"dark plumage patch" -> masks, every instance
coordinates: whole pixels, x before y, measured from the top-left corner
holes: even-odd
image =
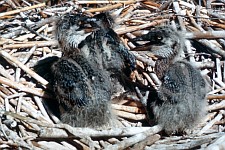
[[[65,58],[62,58],[51,67],[53,73],[54,81],[53,85],[54,89],[54,92],[57,93],[56,96],[60,103],[62,103],[67,106],[68,109],[73,109],[71,108],[75,105],[80,106],[78,107],[87,105],[92,96],[94,91],[91,90],[90,84],[85,74],[80,66],[74,60]]]

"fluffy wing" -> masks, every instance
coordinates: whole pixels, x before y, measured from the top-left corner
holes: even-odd
[[[88,104],[88,101],[93,93],[93,92],[89,84],[88,80],[86,76],[78,64],[74,61],[70,59],[66,60],[67,59],[61,59],[52,66],[52,70],[54,79],[53,88],[58,100],[69,108],[75,105],[79,106],[83,106]]]

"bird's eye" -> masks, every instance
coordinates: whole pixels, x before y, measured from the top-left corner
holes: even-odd
[[[158,40],[162,40],[164,38],[161,36],[156,36],[157,41]]]

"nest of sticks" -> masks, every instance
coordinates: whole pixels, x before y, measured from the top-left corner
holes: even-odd
[[[225,147],[225,123],[224,119],[225,97],[225,30],[225,3],[223,0],[215,1],[174,1],[170,0],[165,2],[159,1],[138,0],[98,1],[53,1],[45,3],[32,0],[8,0],[0,2],[0,104],[0,110],[1,114],[0,125],[0,149],[111,149],[191,149],[220,148]],[[212,89],[207,95],[208,107],[208,114],[201,124],[196,129],[195,134],[177,136],[167,136],[162,134],[160,126],[157,125],[152,127],[146,125],[146,112],[142,105],[138,102],[134,101],[137,97],[135,94],[118,102],[113,103],[112,106],[120,121],[125,127],[108,130],[98,131],[93,129],[83,128],[74,128],[66,124],[58,124],[59,120],[45,105],[46,102],[54,102],[54,98],[46,92],[48,82],[33,71],[33,67],[37,61],[50,56],[60,56],[62,55],[54,36],[53,32],[54,28],[54,17],[63,15],[72,11],[77,11],[92,15],[101,12],[107,12],[118,16],[115,20],[116,25],[114,29],[126,46],[131,50],[136,47],[129,40],[145,33],[149,28],[163,24],[171,24],[180,28],[185,34],[187,38],[193,40],[195,44],[189,45],[188,49],[189,56],[187,59],[192,61],[197,67],[201,68],[202,72],[210,82]],[[150,57],[143,53],[138,51],[131,51],[136,55],[138,67],[142,68],[141,72],[134,72],[133,79],[137,82],[155,87],[160,83],[153,71],[154,65],[154,60]]]

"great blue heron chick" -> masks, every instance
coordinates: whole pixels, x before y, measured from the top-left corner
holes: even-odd
[[[57,100],[60,106],[60,113],[61,121],[77,127],[86,127],[97,128],[108,127],[112,126],[115,118],[112,114],[109,99],[110,101],[111,94],[110,83],[108,77],[104,73],[100,71],[89,63],[82,55],[76,55],[76,59],[73,57],[69,57],[65,56],[61,58],[51,66],[54,81],[53,84],[53,89]]]
[[[93,17],[89,17],[82,14],[66,14],[59,19],[56,23],[56,37],[63,53],[62,59],[61,57],[52,65],[51,70],[53,78],[53,88],[56,98],[62,109],[60,110],[62,122],[70,124],[74,126],[83,127],[99,127],[111,125],[116,121],[110,107],[110,101],[113,96],[112,94],[116,91],[121,91],[120,88],[125,86],[117,83],[122,83],[122,79],[125,75],[124,70],[134,68],[135,64],[135,58],[122,43],[118,36],[110,27],[106,15],[100,14]]]
[[[202,119],[206,114],[206,108],[207,102],[205,98],[207,91],[207,85],[200,72],[200,71],[195,68],[187,61],[181,59],[180,55],[185,48],[185,40],[180,33],[174,30],[170,27],[157,27],[149,32],[149,33],[135,39],[138,40],[150,41],[148,44],[150,48],[149,51],[158,58],[155,65],[155,71],[158,77],[161,79],[162,83],[157,92],[158,97],[156,101],[151,102],[151,108],[146,109],[153,109],[153,113],[157,122],[162,125],[162,126],[168,134],[186,131],[195,127]]]

